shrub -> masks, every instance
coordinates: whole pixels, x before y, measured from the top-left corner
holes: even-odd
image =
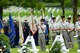
[[[0,40],[1,40],[5,43],[6,47],[6,49],[9,49],[10,45],[10,42],[8,37],[4,34],[0,34]]]

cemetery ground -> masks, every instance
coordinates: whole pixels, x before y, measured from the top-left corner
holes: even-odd
[[[48,10],[51,8],[48,8],[45,10],[44,16],[45,14],[45,18],[47,15],[49,19],[50,17],[50,13],[53,13],[53,16],[57,17],[58,15],[62,15],[62,11],[61,8],[52,8],[50,9],[52,10]],[[24,18],[22,19],[29,17],[31,15],[30,10],[25,10],[27,11],[19,11],[20,13],[21,18]],[[72,8],[68,9],[66,7],[65,11],[65,15],[67,18],[70,14],[72,17]],[[35,10],[34,12],[34,16],[37,16],[38,19],[41,15],[41,12],[39,10]],[[11,12],[12,16],[15,16],[11,18],[15,18],[18,19],[15,17],[18,17],[18,10],[17,12],[15,12],[17,11]],[[9,12],[4,12],[3,15],[4,18],[8,18],[9,14]]]

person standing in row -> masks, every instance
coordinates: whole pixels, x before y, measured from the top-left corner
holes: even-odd
[[[74,30],[73,32],[74,28],[74,25],[71,21],[71,16],[70,16],[66,19],[68,19],[67,26],[68,24],[68,35],[70,39],[70,43],[69,41],[71,47],[73,48],[74,46],[74,39],[73,41],[74,35]]]
[[[76,22],[75,29],[77,31],[78,35],[77,39],[78,43],[78,51],[80,51],[80,15],[78,15],[78,21]]]
[[[14,20],[14,24],[16,35],[14,39],[15,43],[15,46],[18,46],[19,44],[19,26],[17,25],[19,25],[17,20]]]
[[[70,40],[68,34],[68,30],[67,32],[68,28],[67,23],[65,20],[65,16],[61,16],[62,21],[60,23],[61,34],[62,34],[64,41],[66,48],[67,49],[69,49],[69,42]]]
[[[52,19],[51,25],[50,23],[50,28],[52,36],[52,38],[53,42],[56,36],[57,34],[58,36],[59,25],[60,24],[56,23],[55,19],[56,20],[54,16]]]
[[[9,28],[7,21],[5,20],[3,21],[4,29],[4,33],[7,37],[8,35],[8,26]]]
[[[28,24],[27,20],[24,20],[23,25],[23,29],[24,39],[24,43],[26,39],[29,35],[30,30],[30,26]]]
[[[43,19],[41,19],[40,22],[40,24],[38,24],[38,30],[39,36],[38,34],[39,44],[40,46],[42,51],[45,51],[46,49],[45,36],[46,25],[44,24],[45,20]]]

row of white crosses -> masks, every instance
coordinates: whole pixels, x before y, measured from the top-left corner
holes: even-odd
[[[10,12],[13,13],[17,13],[19,10],[20,14],[22,12],[26,13],[27,11],[29,13],[30,12],[30,8],[24,9],[26,8],[14,6],[10,6],[9,8],[3,9],[3,12],[6,13]],[[52,12],[52,14],[55,10],[58,14],[59,10],[59,9],[55,7],[53,8],[49,7],[51,8],[46,7],[45,9],[49,12],[48,13]],[[36,12],[35,9],[34,12]],[[40,13],[40,11],[37,12]]]
[[[48,12],[48,13],[52,12],[53,14],[56,10],[57,14],[60,10],[59,9],[54,7],[55,8],[48,8],[50,9],[44,8],[49,11]]]
[[[5,9],[3,9],[3,12],[6,13],[10,12],[15,13],[17,13],[18,11],[21,12],[25,12],[23,13],[29,12],[29,8],[28,7],[26,11],[26,9],[22,7],[10,6],[9,8]],[[16,10],[16,11],[15,12],[15,10]]]

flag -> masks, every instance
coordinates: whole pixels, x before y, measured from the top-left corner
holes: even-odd
[[[14,39],[16,35],[14,25],[13,20],[10,12],[9,17],[9,31],[8,36],[10,39],[10,43],[11,47],[14,47],[15,46],[15,42]]]
[[[48,30],[46,20],[44,19],[45,20],[44,23],[46,26],[45,34],[48,34]]]
[[[44,23],[46,26],[46,19],[44,19]]]
[[[50,17],[52,21],[52,13],[50,13]]]
[[[4,33],[3,27],[1,19],[0,18],[0,34]],[[0,17],[1,18],[1,15]]]
[[[45,19],[43,20],[45,20],[44,22],[45,26],[46,24],[45,35],[48,35],[48,26]],[[46,41],[48,40],[48,36],[45,37]]]
[[[32,20],[31,23],[32,21],[31,26],[30,28],[31,30],[33,36],[37,31],[36,25],[33,14],[32,12],[31,15]]]
[[[22,25],[19,13],[18,12],[18,16],[19,26],[19,39],[20,37],[19,41],[20,45],[22,45],[24,41],[23,31],[22,26]]]

